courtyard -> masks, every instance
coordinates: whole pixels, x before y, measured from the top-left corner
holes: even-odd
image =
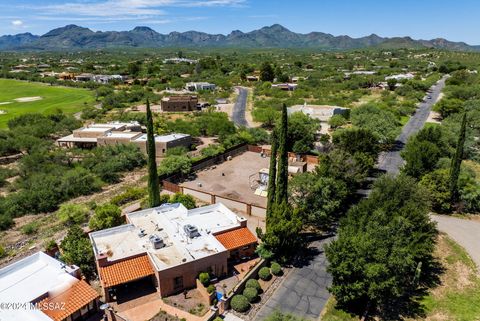
[[[261,154],[247,151],[240,155],[234,157],[230,160],[197,172],[195,179],[187,181],[181,184],[182,186],[243,202],[263,207],[266,207],[267,199],[263,196],[256,195],[254,190],[258,187],[259,171],[262,169],[268,169],[269,165],[269,157],[261,157]]]

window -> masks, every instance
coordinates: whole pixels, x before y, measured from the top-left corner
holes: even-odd
[[[181,276],[177,277],[175,277],[174,280],[174,289],[177,290],[182,289],[183,287],[183,277]]]

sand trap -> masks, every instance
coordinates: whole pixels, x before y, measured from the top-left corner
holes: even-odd
[[[33,97],[22,97],[14,99],[17,102],[28,102],[37,101],[43,99],[43,98],[39,96],[35,96]]]
[[[4,105],[11,104],[11,102],[0,102],[0,105]]]

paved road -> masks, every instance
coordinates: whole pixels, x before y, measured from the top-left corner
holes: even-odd
[[[236,87],[239,92],[238,96],[233,108],[232,116],[232,120],[237,126],[241,126],[248,127],[248,124],[245,117],[247,101],[247,97],[248,93],[247,89],[246,89],[242,87]]]
[[[443,215],[431,215],[432,220],[436,222],[439,230],[448,234],[452,239],[463,247],[468,253],[479,269],[480,269],[480,222]]]
[[[260,321],[264,319],[274,311],[278,310],[296,315],[305,318],[317,320],[330,295],[327,288],[331,284],[332,278],[326,271],[327,263],[323,249],[323,245],[331,241],[332,238],[319,241],[315,241],[310,244],[310,252],[299,257],[306,259],[297,266],[287,276],[269,299],[258,312],[254,319]]]
[[[425,103],[420,103],[415,114],[414,114],[403,128],[401,134],[397,137],[394,148],[392,150],[380,154],[377,167],[379,169],[392,174],[398,174],[400,169],[403,164],[403,160],[400,155],[400,153],[408,139],[411,136],[420,130],[424,125],[435,102],[438,100],[439,96],[445,85],[446,76],[444,77],[432,88],[431,99],[427,99]]]

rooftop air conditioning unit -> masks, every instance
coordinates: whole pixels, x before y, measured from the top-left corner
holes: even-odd
[[[192,225],[188,224],[183,227],[186,234],[189,238],[194,238],[200,236],[200,232],[199,234],[197,227],[196,227]]]
[[[165,242],[164,244],[163,239],[156,235],[151,235],[149,238],[150,241],[154,249],[160,249],[164,247],[165,246]]]

